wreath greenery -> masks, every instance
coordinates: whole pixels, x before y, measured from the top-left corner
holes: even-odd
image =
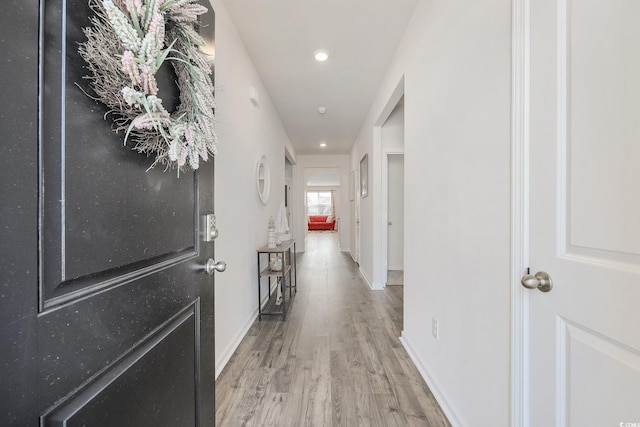
[[[133,149],[148,156],[156,155],[152,167],[159,163],[167,168],[198,169],[200,160],[207,161],[209,156],[216,153],[216,137],[214,115],[215,102],[210,68],[206,55],[198,49],[206,43],[197,32],[198,16],[206,12],[206,7],[196,4],[196,0],[89,0],[89,5],[96,15],[91,18],[91,26],[83,30],[87,40],[79,45],[79,53],[87,64],[89,84],[99,101],[105,104],[113,115],[115,133],[124,132],[124,144],[131,140]],[[169,60],[176,73],[179,92],[179,103],[174,112],[169,113],[162,104],[155,75],[162,65]]]

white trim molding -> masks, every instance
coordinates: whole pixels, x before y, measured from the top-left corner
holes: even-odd
[[[253,324],[258,317],[258,311],[257,308],[231,344],[227,348],[222,354],[219,359],[215,363],[215,379],[217,380],[219,376],[235,352]]]
[[[360,265],[358,265],[358,269],[361,276],[363,280],[371,290],[381,290],[385,287],[381,284],[376,282],[371,281],[367,276],[365,271],[364,270]]]
[[[382,143],[382,127],[404,95],[405,91],[405,77],[402,75],[379,115],[373,127],[373,138],[372,159],[375,165],[373,170],[374,178],[373,183],[374,187],[373,198],[373,262],[374,266],[373,273],[373,280],[376,287],[371,289],[382,289],[386,286],[387,268],[386,262],[387,258],[387,245],[386,236],[388,230],[386,216],[386,207],[382,205],[386,202],[386,184],[382,184],[386,179],[386,172],[387,152],[383,150]],[[404,154],[404,148],[401,153]]]
[[[512,153],[511,236],[511,277],[512,281],[511,318],[511,406],[510,423],[512,427],[529,427],[529,397],[528,322],[528,295],[520,284],[521,278],[528,266],[529,258],[529,190],[530,186],[529,167],[530,156],[529,151],[530,111],[530,0],[512,0],[512,132],[511,139]]]
[[[425,365],[418,357],[416,353],[413,349],[409,341],[406,337],[403,332],[401,337],[399,338],[403,346],[412,360],[438,403],[445,414],[452,427],[462,427],[463,425],[459,418],[456,416],[456,412],[452,407],[441,391],[442,389],[439,384],[429,373],[429,369]]]

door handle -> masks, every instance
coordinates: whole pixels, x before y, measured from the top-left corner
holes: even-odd
[[[209,258],[204,266],[204,269],[208,275],[213,275],[215,271],[222,272],[226,271],[226,262],[222,261],[216,262],[213,258]]]
[[[547,292],[551,291],[553,287],[553,283],[551,278],[549,274],[543,271],[538,271],[535,275],[527,274],[523,276],[521,280],[521,284],[526,288],[531,289],[536,289],[536,288],[542,292]]]
[[[388,226],[391,226],[392,224],[392,223],[390,220],[388,223]]]

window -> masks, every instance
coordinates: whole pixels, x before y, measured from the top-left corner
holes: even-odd
[[[330,215],[332,212],[332,191],[307,191],[307,201],[308,215]]]

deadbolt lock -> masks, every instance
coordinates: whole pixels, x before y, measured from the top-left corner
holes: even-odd
[[[216,219],[215,214],[206,214],[202,216],[202,222],[201,226],[202,234],[202,241],[207,242],[211,242],[218,237],[218,231],[216,227]]]

